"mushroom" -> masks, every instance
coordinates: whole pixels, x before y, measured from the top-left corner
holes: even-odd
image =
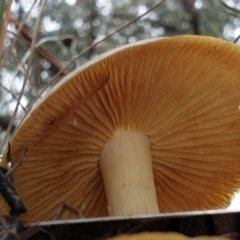
[[[114,240],[188,240],[192,239],[197,240],[227,240],[227,238],[216,236],[200,236],[192,238],[190,237],[185,236],[185,235],[174,232],[165,232],[161,233],[155,232],[142,232],[144,233],[140,233],[131,235],[122,235],[115,237],[109,239]]]
[[[223,208],[228,206],[234,193],[240,188],[240,67],[240,48],[234,44],[210,37],[182,36],[172,38],[148,40],[118,48],[98,57],[79,68],[57,85],[50,92],[30,113],[16,131],[11,140],[11,154],[13,166],[26,147],[29,149],[14,172],[14,183],[29,211],[22,218],[26,221],[50,220],[61,203],[65,202],[74,207],[86,217],[113,215],[125,215]],[[6,167],[6,152],[1,165]],[[71,218],[71,213],[65,213],[64,218]]]

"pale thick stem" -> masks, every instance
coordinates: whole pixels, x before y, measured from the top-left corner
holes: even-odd
[[[158,213],[159,211],[153,175],[152,163],[152,159],[150,151],[150,146],[148,138],[145,134],[131,131],[117,131],[105,145],[100,157],[100,166],[102,173],[108,204],[109,215],[128,215],[139,214]]]

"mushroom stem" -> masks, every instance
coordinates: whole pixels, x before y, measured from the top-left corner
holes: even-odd
[[[128,215],[139,214],[158,213],[159,211],[154,181],[149,139],[145,134],[128,130],[126,131],[122,131],[118,130],[105,145],[100,156],[100,166],[103,178],[107,198],[109,215]]]

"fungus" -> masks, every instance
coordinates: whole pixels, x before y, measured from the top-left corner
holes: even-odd
[[[115,237],[109,239],[116,240],[188,240],[192,239],[197,240],[227,240],[227,238],[216,236],[203,236],[193,237],[193,238],[185,236],[185,235],[173,232],[161,233],[154,232],[150,233],[146,232],[142,232],[144,233],[140,233],[131,235],[122,235]]]
[[[230,203],[232,196],[240,187],[240,112],[238,107],[240,103],[240,50],[237,45],[209,37],[181,36],[172,38],[148,40],[129,45],[113,50],[90,61],[63,79],[30,113],[16,131],[11,140],[11,155],[13,166],[24,149],[28,146],[28,151],[23,158],[21,164],[14,172],[14,183],[29,211],[22,218],[27,221],[50,220],[61,203],[66,202],[75,208],[86,217],[93,217],[111,215],[125,215],[194,210],[225,208]],[[1,164],[6,167],[6,154]],[[71,213],[66,213],[65,218],[71,218]]]

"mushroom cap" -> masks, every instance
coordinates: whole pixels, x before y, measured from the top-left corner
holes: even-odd
[[[123,235],[111,238],[109,239],[116,240],[187,240],[191,239],[198,240],[227,240],[227,238],[220,237],[214,236],[203,236],[191,238],[186,236],[185,235],[173,232],[160,233],[154,232],[150,233],[142,232],[144,233],[140,233],[131,235]]]
[[[14,183],[29,211],[22,218],[27,221],[51,220],[61,202],[66,202],[75,208],[86,217],[107,216],[107,205],[104,186],[99,165],[99,156],[104,145],[117,129],[130,129],[147,134],[150,142],[153,164],[154,177],[160,212],[166,212],[223,208],[227,207],[233,195],[240,187],[240,78],[240,48],[234,44],[210,37],[182,36],[170,38],[143,41],[113,50],[87,63],[63,79],[28,115],[12,137],[11,144],[12,163],[14,164],[27,146],[27,152],[14,173]],[[6,152],[1,164],[6,166]],[[63,217],[72,217],[70,212]]]

